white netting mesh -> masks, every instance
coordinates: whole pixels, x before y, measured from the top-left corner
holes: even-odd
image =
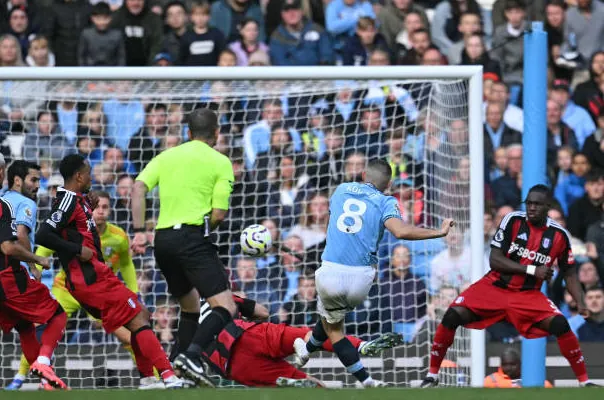
[[[108,190],[113,196],[113,222],[130,232],[129,194],[135,174],[156,154],[187,139],[183,117],[195,107],[210,107],[219,113],[222,126],[217,148],[233,159],[236,178],[229,217],[216,233],[221,255],[231,272],[234,288],[268,306],[272,321],[311,326],[317,319],[314,285],[312,279],[298,279],[317,269],[325,238],[328,196],[338,183],[358,178],[367,159],[384,156],[392,163],[395,178],[392,192],[398,199],[406,222],[436,228],[445,217],[457,218],[459,230],[448,243],[439,240],[403,243],[407,250],[387,234],[380,246],[379,279],[366,302],[347,318],[347,331],[368,340],[390,330],[404,334],[406,345],[364,362],[375,377],[399,385],[410,384],[425,375],[433,331],[446,306],[470,279],[469,246],[463,235],[469,227],[469,203],[468,82],[464,80],[403,80],[395,81],[258,81],[74,82],[6,82],[3,89],[4,106],[0,110],[0,132],[5,156],[14,159],[24,157],[43,165],[43,185],[39,197],[39,221],[47,216],[58,172],[57,163],[66,153],[79,152],[88,156],[93,166],[94,189]],[[135,386],[138,374],[127,354],[113,337],[105,335],[81,311],[70,320],[64,341],[56,353],[57,372],[73,387]],[[170,301],[164,282],[150,253],[134,259],[142,298],[154,314],[154,330],[168,348],[175,335],[177,309]],[[301,263],[277,250],[257,261],[239,257],[237,245],[239,234],[244,226],[261,222],[274,230],[275,240],[304,255]],[[447,358],[442,379],[447,385],[469,384],[469,335],[462,331]],[[310,361],[308,372],[324,380],[353,384],[336,357],[323,353]],[[17,335],[2,335],[1,377],[6,385],[15,372],[20,352]],[[156,191],[149,197],[148,229],[151,237],[159,208]],[[46,275],[43,281],[52,286],[52,274]]]

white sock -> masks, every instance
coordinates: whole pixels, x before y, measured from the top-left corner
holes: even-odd
[[[438,378],[438,374],[430,373],[429,373],[425,376],[428,378],[434,378],[436,381]]]
[[[38,363],[43,364],[49,366],[51,365],[50,359],[48,357],[42,356],[38,356],[37,361]]]
[[[21,374],[16,374],[13,379],[15,380],[19,380],[24,381],[26,378],[27,377]]]

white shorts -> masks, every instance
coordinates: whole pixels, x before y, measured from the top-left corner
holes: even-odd
[[[334,324],[344,320],[346,314],[352,310],[366,299],[376,275],[376,270],[370,266],[365,266],[353,267],[324,261],[321,266],[315,273],[316,288],[318,296],[318,310],[320,315],[330,324]]]

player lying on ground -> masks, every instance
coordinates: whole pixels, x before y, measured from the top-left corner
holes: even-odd
[[[218,373],[225,378],[247,386],[285,386],[308,387],[324,386],[321,382],[290,364],[284,359],[294,354],[294,346],[304,346],[311,334],[311,327],[294,327],[283,324],[277,324],[266,322],[250,322],[237,318],[227,324],[203,354],[204,359]],[[364,341],[353,336],[346,336],[358,353],[365,356],[373,356],[388,348],[402,344],[402,338],[399,334],[389,333],[371,341]],[[233,296],[242,317],[265,319],[269,316],[268,310],[254,301]],[[210,305],[204,302],[201,307],[201,321],[211,312]],[[333,352],[333,347],[329,341],[325,341],[320,349]]]
[[[100,236],[102,254],[107,258],[107,264],[117,276],[119,272],[127,288],[138,294],[138,287],[135,268],[129,250],[129,244],[127,234],[119,227],[107,222],[111,211],[111,198],[107,192],[95,192],[94,194],[98,200],[98,204],[92,214]],[[51,292],[69,318],[81,308],[80,304],[75,300],[66,287],[66,273],[62,269],[57,275],[54,280]],[[17,390],[23,385],[29,366],[26,358],[22,355],[18,373],[6,389]],[[133,355],[130,344],[130,332],[123,326],[112,332],[129,352]],[[155,386],[161,383],[153,376],[141,381],[141,389]],[[48,257],[52,255],[53,251],[39,245],[36,254],[43,257]]]
[[[552,200],[551,192],[544,184],[531,187],[526,200],[526,212],[512,212],[504,217],[491,243],[490,265],[491,271],[459,295],[446,312],[435,334],[431,352],[429,372],[420,386],[425,387],[437,386],[439,369],[448,349],[453,343],[456,330],[459,326],[474,329],[484,329],[499,321],[506,320],[512,324],[523,337],[530,338],[556,336],[561,353],[568,361],[581,386],[596,386],[589,382],[584,359],[579,344],[566,319],[552,302],[540,291],[543,281],[549,281],[553,273],[552,265],[556,262],[566,281],[566,287],[578,306],[579,313],[585,317],[589,315],[584,303],[581,288],[578,281],[568,232],[553,220],[547,217]]]
[[[31,365],[31,372],[43,379],[47,380],[50,385],[57,388],[66,388],[65,384],[56,375],[50,365],[50,360],[55,349],[63,334],[67,316],[57,301],[52,298],[46,286],[30,277],[27,269],[20,264],[19,260],[29,263],[38,263],[47,269],[50,267],[48,259],[36,255],[18,243],[17,234],[17,228],[12,208],[8,201],[0,198],[0,327],[6,334],[14,328],[19,334],[22,351]],[[41,344],[37,341],[34,324],[47,324],[47,328],[41,338]],[[2,168],[1,180],[5,179]]]
[[[338,357],[345,367],[366,387],[384,386],[384,383],[372,379],[361,362],[358,353],[352,344],[344,335],[344,319],[346,315],[365,300],[376,276],[377,255],[377,246],[383,235],[384,229],[388,229],[397,239],[418,240],[436,238],[446,236],[454,222],[449,219],[444,221],[440,230],[419,228],[403,223],[397,201],[394,197],[383,194],[389,188],[392,174],[391,166],[385,160],[376,160],[369,163],[362,175],[363,183],[352,182],[339,185],[330,199],[330,215],[325,249],[322,255],[322,264],[315,274],[318,299],[318,308],[321,318],[314,327],[312,335],[306,346],[296,348],[298,365],[303,365],[309,358],[309,353],[320,349],[324,342],[329,338]]]
[[[91,187],[91,167],[81,155],[69,155],[62,160],[59,168],[65,182],[65,187],[58,189],[57,196],[53,201],[50,217],[41,226],[36,237],[37,243],[57,252],[60,261],[66,275],[66,285],[69,292],[91,316],[102,320],[103,327],[107,333],[112,333],[123,326],[131,332],[131,345],[136,358],[136,363],[142,378],[152,377],[156,368],[167,388],[183,388],[183,381],[175,375],[164,351],[149,324],[150,313],[138,300],[136,294],[125,286],[104,262],[99,236],[92,214],[93,208],[97,205],[89,203],[89,197],[84,195]]]

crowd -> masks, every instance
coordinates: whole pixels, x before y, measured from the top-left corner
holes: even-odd
[[[389,331],[401,332],[408,342],[426,343],[447,306],[470,283],[469,210],[469,137],[465,93],[446,83],[336,81],[326,88],[297,88],[281,82],[250,82],[243,88],[231,82],[202,82],[190,92],[168,82],[156,82],[151,96],[140,97],[148,87],[129,81],[80,84],[4,81],[0,123],[0,150],[8,160],[22,157],[42,165],[42,186],[39,193],[40,219],[45,219],[60,181],[55,163],[68,153],[84,154],[93,166],[94,189],[108,190],[113,198],[113,221],[131,234],[130,195],[136,174],[156,155],[187,140],[186,115],[194,107],[210,107],[219,113],[222,130],[215,147],[232,159],[235,176],[229,216],[215,236],[236,291],[269,307],[272,321],[311,326],[317,319],[314,276],[325,242],[330,192],[340,182],[360,180],[367,159],[386,157],[394,168],[392,191],[407,223],[434,227],[442,217],[454,217],[460,224],[444,241],[400,242],[386,232],[379,247],[379,278],[367,301],[347,317],[351,332],[365,338]],[[8,0],[1,10],[0,65],[160,66],[363,65],[480,65],[484,66],[485,272],[488,268],[489,241],[504,215],[521,206],[523,105],[522,100],[523,32],[528,20],[544,20],[548,35],[550,56],[547,110],[547,145],[548,179],[557,201],[549,216],[569,230],[591,318],[588,322],[578,316],[559,275],[550,283],[549,296],[571,322],[581,340],[604,340],[604,41],[604,3],[599,0],[536,1],[496,0],[490,12],[474,0],[375,0],[267,0],[217,0],[213,3],[177,1],[113,0],[108,3],[58,0],[53,5],[21,0]],[[155,330],[165,343],[173,341],[175,306],[165,300],[166,287],[149,254],[137,259],[137,277],[142,298],[155,312]],[[271,231],[275,245],[265,257],[254,259],[239,255],[238,232],[251,223],[262,223]],[[488,329],[490,340],[515,340],[519,335],[504,323]],[[147,231],[152,240],[158,200],[153,192],[148,201]],[[80,325],[70,341],[100,340]],[[447,102],[435,101],[433,87],[438,84]],[[183,95],[166,96],[173,90]]]

